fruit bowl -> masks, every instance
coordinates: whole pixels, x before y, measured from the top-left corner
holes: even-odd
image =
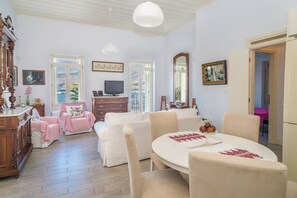
[[[216,131],[216,127],[214,125],[210,125],[212,124],[208,122],[204,124],[204,125],[199,128],[200,132],[205,133],[205,132],[212,133]]]

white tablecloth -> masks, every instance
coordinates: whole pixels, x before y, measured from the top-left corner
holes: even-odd
[[[152,148],[155,153],[159,156],[162,162],[172,168],[185,173],[188,173],[188,154],[190,150],[195,150],[207,152],[218,153],[226,153],[228,152],[235,155],[244,155],[251,156],[249,155],[258,156],[260,157],[254,157],[255,159],[266,160],[270,160],[277,161],[277,157],[271,150],[264,146],[258,143],[242,138],[234,136],[219,133],[215,133],[203,134],[199,132],[178,132],[176,133],[172,133],[166,134],[156,139],[152,144]],[[195,134],[199,136],[205,136],[205,138],[195,138]],[[182,141],[183,138],[189,140],[185,141]],[[188,136],[193,137],[191,140]]]

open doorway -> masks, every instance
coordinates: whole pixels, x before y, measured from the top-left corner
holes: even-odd
[[[267,46],[252,50],[254,57],[254,61],[252,61],[254,68],[253,78],[254,80],[254,86],[252,87],[254,96],[252,101],[254,108],[254,114],[259,115],[261,119],[260,135],[259,140],[263,144],[267,145],[268,143],[282,145],[283,128],[282,124],[283,118],[283,108],[284,86],[285,52],[285,43]]]
[[[254,114],[260,116],[260,138],[259,136],[260,142],[266,143],[268,143],[269,121],[269,88],[269,59],[270,61],[272,55],[269,53],[264,52],[256,51],[255,56],[255,80],[254,87],[255,85],[254,92]]]

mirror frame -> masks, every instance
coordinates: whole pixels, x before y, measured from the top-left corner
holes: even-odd
[[[173,101],[176,102],[175,100],[176,96],[175,90],[176,86],[175,78],[176,68],[175,70],[176,66],[176,60],[181,57],[184,56],[186,57],[186,65],[187,69],[186,76],[186,93],[187,91],[186,96],[186,100],[185,102],[188,107],[189,105],[189,53],[180,53],[175,56],[174,55],[173,62]]]

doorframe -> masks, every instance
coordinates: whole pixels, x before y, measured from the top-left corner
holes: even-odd
[[[255,62],[256,56],[255,58],[256,51],[258,51],[262,48],[286,43],[287,36],[287,32],[284,28],[283,30],[276,31],[252,38],[248,40],[249,56],[250,56],[249,61],[249,112],[250,114],[254,114],[254,103],[255,95],[254,97],[255,73]],[[277,130],[269,130],[273,132],[269,133],[268,134],[268,142],[276,144],[277,142]],[[271,55],[270,60],[270,64],[272,63],[273,65],[277,64],[275,52],[270,52],[266,51],[266,53],[270,53]],[[270,114],[269,117],[271,118]],[[272,119],[275,120],[276,122],[276,119]],[[273,116],[276,117],[276,115]]]

